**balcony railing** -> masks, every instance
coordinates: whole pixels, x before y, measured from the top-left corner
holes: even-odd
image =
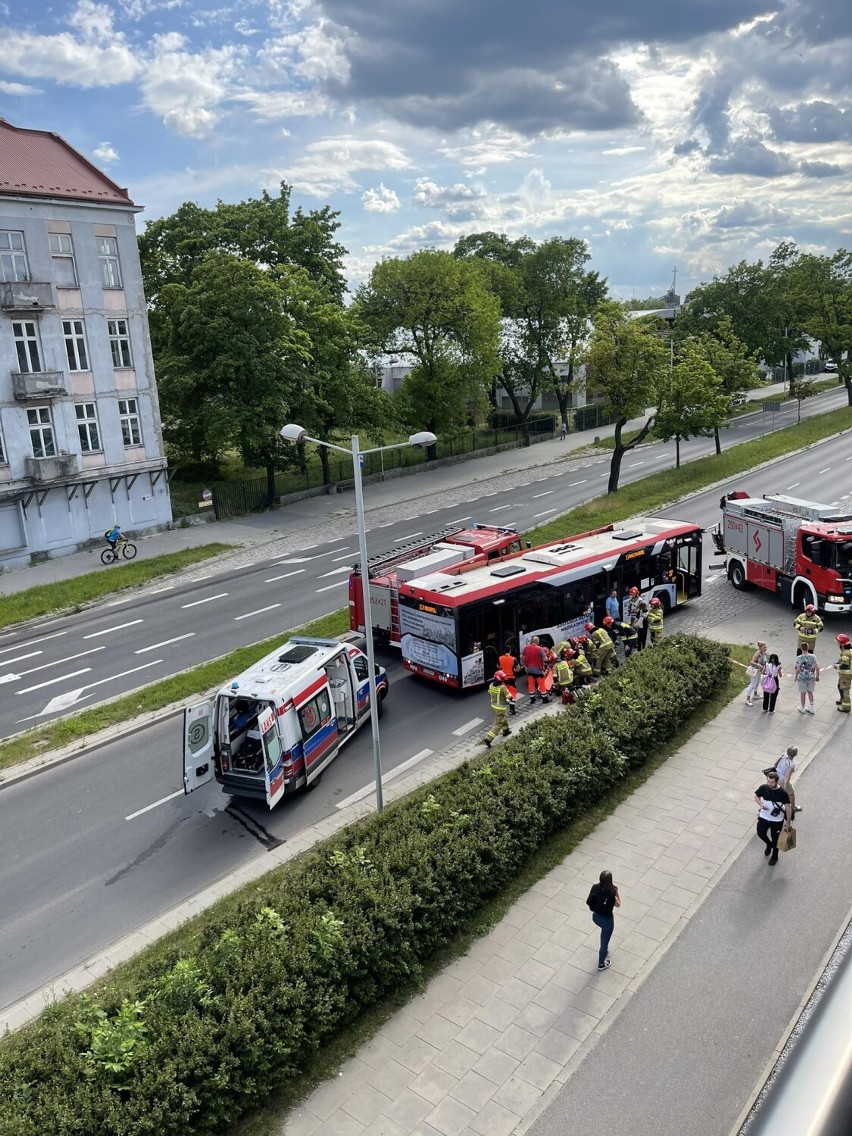
[[[12,371],[14,397],[20,401],[48,399],[68,394],[66,378],[63,371],[51,371],[23,373]]]
[[[33,312],[55,307],[52,283],[46,282],[18,281],[0,283],[0,309],[11,312]]]
[[[68,478],[76,474],[79,466],[78,456],[74,454],[61,454],[57,456],[45,458],[37,458],[31,457],[25,458],[25,476],[30,480],[38,484],[44,484]]]

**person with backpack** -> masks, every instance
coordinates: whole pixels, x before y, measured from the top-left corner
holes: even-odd
[[[611,966],[608,947],[614,930],[614,908],[621,906],[619,891],[613,881],[611,872],[605,870],[600,873],[599,882],[593,885],[586,902],[592,913],[593,922],[600,930],[600,944],[598,956],[598,970],[603,971]]]
[[[774,713],[782,671],[779,656],[772,652],[765,664],[761,681],[761,687],[763,694],[763,712]]]

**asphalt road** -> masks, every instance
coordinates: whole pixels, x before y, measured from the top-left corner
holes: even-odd
[[[332,812],[334,806],[354,793],[368,791],[373,779],[370,732],[362,730],[348,745],[314,791],[287,800],[270,813],[261,803],[229,802],[217,785],[208,785],[187,798],[181,793],[182,725],[176,718],[106,746],[55,770],[2,790],[0,797],[0,890],[4,897],[4,918],[0,931],[0,1006],[9,1005],[120,937],[233,870],[273,841],[284,840]],[[477,736],[488,709],[481,691],[459,696],[411,677],[391,655],[381,659],[391,669],[391,690],[382,724],[382,748],[385,773],[413,760],[423,762],[463,737]],[[773,643],[792,643],[790,607],[760,592],[738,593],[712,565],[718,562],[707,537],[705,549],[705,589],[702,598],[669,618],[667,629],[704,632],[743,643],[760,636]],[[837,499],[852,496],[852,461],[844,438],[786,459],[741,481],[754,494],[774,491],[818,495],[829,478]],[[709,526],[718,518],[718,489],[698,495],[666,512]]]
[[[252,559],[237,569],[213,565],[171,585],[162,585],[21,631],[0,635],[0,688],[5,688],[0,713],[0,738],[79,707],[120,694],[299,625],[347,604],[348,572],[358,556],[355,532],[348,538],[308,547],[285,557]],[[609,473],[609,459],[602,457],[568,462],[553,473],[531,471],[525,484],[520,477],[507,478],[486,494],[480,486],[459,489],[454,500],[424,498],[410,508],[412,516],[374,526],[368,538],[371,555],[454,522],[473,521],[528,528],[603,492]],[[775,415],[757,411],[736,420],[725,433],[724,446],[755,437],[796,420],[793,406]],[[673,465],[673,445],[657,444],[625,456],[622,484]],[[805,402],[802,414],[815,414],[846,404],[845,390],[839,388]],[[682,461],[713,451],[713,439],[694,439],[681,444]],[[811,481],[811,492],[821,500],[826,494],[825,481]],[[835,456],[821,462],[842,468],[842,461]],[[838,488],[832,483],[832,501]]]

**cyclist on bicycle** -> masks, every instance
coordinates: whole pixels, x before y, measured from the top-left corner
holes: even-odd
[[[111,530],[105,533],[105,538],[115,553],[118,541],[124,539],[123,535],[119,526],[116,523]]]

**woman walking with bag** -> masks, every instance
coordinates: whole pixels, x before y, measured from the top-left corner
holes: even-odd
[[[614,930],[614,908],[621,905],[620,896],[610,871],[601,871],[598,883],[592,886],[586,902],[592,913],[593,922],[600,930],[600,943],[597,969],[602,972],[611,965],[608,956],[608,946]]]
[[[749,685],[746,691],[745,700],[748,707],[752,705],[763,675],[763,670],[768,660],[767,649],[767,643],[757,640],[757,648],[753,655],[746,672],[750,680]]]
[[[774,653],[769,655],[767,663],[764,665],[763,676],[761,680],[761,686],[763,693],[763,712],[774,713],[781,675],[781,665],[778,655]]]

